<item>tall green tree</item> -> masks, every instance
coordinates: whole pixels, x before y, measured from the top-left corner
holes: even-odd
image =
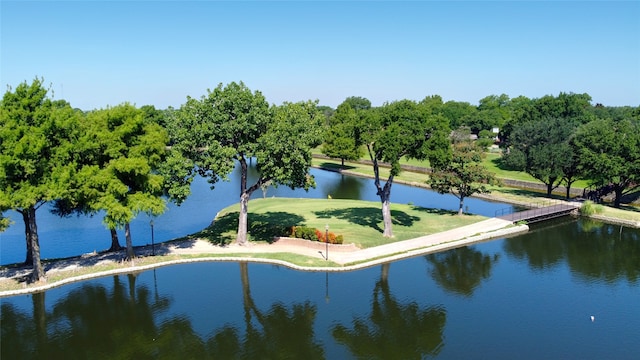
[[[82,125],[83,136],[79,139],[75,149],[77,160],[78,172],[72,181],[77,191],[62,199],[57,200],[54,205],[54,213],[64,217],[73,214],[92,216],[104,210],[103,222],[110,232],[111,244],[109,251],[116,251],[121,249],[116,229],[125,227],[127,256],[130,260],[134,256],[128,223],[141,212],[156,216],[165,211],[165,201],[162,197],[164,178],[157,170],[165,163],[165,155],[168,136],[165,129],[160,125],[163,114],[149,105],[140,109],[126,102],[117,106],[91,111]]]
[[[564,170],[568,168],[567,164],[572,161],[574,148],[569,144],[569,140],[577,128],[577,124],[569,119],[563,118],[548,118],[537,121],[532,121],[516,125],[510,137],[511,146],[506,149],[502,159],[509,166],[515,169],[525,171],[532,176],[546,185],[547,195],[551,195],[552,190],[559,186],[565,175]]]
[[[4,95],[0,104],[0,205],[4,209],[12,209],[21,214],[24,222],[27,253],[25,264],[33,266],[32,281],[44,279],[44,272],[40,259],[40,245],[36,217],[36,211],[46,203],[63,197],[73,190],[70,186],[70,180],[75,172],[73,148],[79,134],[78,130],[79,114],[63,101],[52,101],[48,96],[48,89],[43,86],[42,80],[35,78],[31,84],[24,82],[17,86],[14,92],[10,88]]]
[[[588,178],[597,186],[604,186],[609,185],[615,194],[614,204],[615,208],[620,206],[623,195],[640,186],[640,117],[631,117],[619,121],[604,119],[595,120],[580,127],[576,135],[575,142],[580,155],[580,162]]]
[[[459,207],[458,214],[463,215],[464,199],[477,193],[490,193],[487,184],[495,184],[497,181],[493,173],[487,170],[482,164],[482,160],[484,157],[484,151],[474,142],[469,140],[467,135],[465,140],[452,143],[452,157],[451,161],[446,163],[442,166],[433,167],[433,171],[429,176],[428,184],[436,191],[441,194],[450,193],[459,199]]]
[[[364,113],[372,107],[368,99],[357,97],[349,97],[342,103],[338,107],[330,120],[322,148],[322,153],[330,157],[341,159],[343,167],[345,160],[357,160],[363,155],[362,142],[359,133]]]
[[[510,105],[510,99],[505,93],[500,95],[493,95],[487,96],[479,100],[478,111],[474,119],[475,121],[464,125],[471,127],[473,133],[477,134],[483,130],[490,130],[494,127],[502,128],[511,118]]]
[[[128,103],[112,107],[93,111],[88,114],[83,129],[84,134],[76,149],[79,170],[73,181],[78,190],[56,203],[56,212],[62,215],[75,212],[92,215],[104,210],[103,222],[110,231],[112,242],[110,250],[118,250],[120,246],[115,229],[124,228],[128,260],[135,258],[131,237],[130,222],[140,213],[145,213],[155,216],[164,212],[166,208],[166,201],[163,197],[164,177],[156,172],[165,157],[168,134],[156,121],[145,116],[145,112]]]
[[[469,103],[467,102],[448,101],[442,105],[442,113],[449,121],[449,127],[452,129],[456,129],[462,126],[471,126],[475,117],[477,113],[477,108]]]
[[[531,121],[535,122],[539,121],[543,121],[550,118],[560,118],[580,124],[586,123],[594,119],[590,95],[586,94],[565,93],[561,92],[558,96],[546,95],[537,99],[531,99],[521,96],[510,101],[509,107],[511,111],[511,117],[506,123],[501,132],[500,136],[503,142],[503,147],[509,147],[512,143],[510,139],[511,132],[519,125]]]
[[[322,137],[322,126],[325,116],[318,110],[315,102],[288,103],[270,107],[260,92],[253,92],[242,83],[233,82],[223,87],[222,83],[199,100],[189,97],[186,102],[170,121],[169,127],[173,146],[195,165],[195,170],[202,176],[207,177],[212,186],[220,180],[226,178],[237,164],[240,168],[240,201],[241,209],[238,222],[237,244],[247,244],[247,228],[248,202],[252,193],[268,182],[276,186],[283,185],[293,188],[308,188],[316,185],[308,172],[311,162],[311,149],[319,145]],[[248,176],[249,162],[255,160],[258,179],[254,184],[248,184]]]
[[[104,221],[108,228],[124,227],[127,252],[127,259],[132,259],[135,255],[133,249],[129,223],[141,212],[156,216],[166,211],[166,200],[162,197],[164,178],[155,171],[162,161],[168,141],[167,131],[156,123],[145,118],[144,113],[131,104],[127,103],[95,112],[94,116],[89,116],[89,121],[99,125],[93,129],[98,132],[92,134],[104,155],[99,161],[96,173],[90,179],[90,183],[98,192],[92,203],[92,208],[104,210],[106,214]]]
[[[364,142],[374,170],[374,183],[382,204],[382,213],[384,226],[383,237],[393,237],[390,203],[391,189],[394,179],[400,172],[400,159],[404,157],[422,160],[428,159],[432,166],[440,166],[448,161],[450,156],[450,150],[448,137],[449,133],[448,122],[442,115],[433,115],[428,107],[420,105],[411,100],[403,100],[387,104],[369,113],[369,118],[363,123],[361,136]],[[385,183],[381,185],[380,166],[382,162],[390,164],[391,168]]]

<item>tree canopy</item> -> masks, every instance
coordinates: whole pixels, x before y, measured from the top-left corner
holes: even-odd
[[[450,193],[459,198],[459,207],[458,214],[463,215],[464,199],[476,193],[486,193],[490,192],[486,185],[497,183],[496,177],[481,164],[485,152],[467,136],[466,140],[452,143],[452,159],[443,166],[434,167],[432,172],[429,176],[428,182],[432,189],[441,194]]]
[[[382,203],[382,211],[384,226],[383,236],[388,237],[393,237],[390,204],[391,187],[395,176],[400,173],[400,161],[403,157],[421,160],[429,160],[433,167],[446,163],[449,159],[450,153],[448,136],[449,134],[448,121],[441,115],[433,115],[428,107],[420,105],[413,101],[405,100],[396,102],[388,103],[372,112],[361,128],[361,135],[374,169],[374,182]],[[388,163],[391,167],[388,177],[384,185],[381,185],[380,166],[383,162]]]
[[[623,194],[639,186],[640,182],[640,118],[627,118],[619,121],[608,119],[599,119],[584,125],[578,130],[575,141],[580,157],[580,163],[588,178],[597,186],[610,186],[615,193],[614,206],[619,207]]]
[[[366,99],[354,97],[350,97],[340,104],[331,118],[329,124],[322,147],[322,152],[329,157],[341,159],[344,166],[344,160],[357,160],[363,155],[362,142],[359,136],[359,132],[367,112],[371,107],[370,102]]]
[[[240,194],[241,211],[239,216],[237,242],[244,245],[247,241],[247,226],[248,202],[252,193],[270,181],[274,186],[283,185],[293,188],[315,186],[313,179],[308,173],[311,162],[311,149],[321,142],[321,127],[324,121],[324,115],[318,110],[316,102],[286,103],[280,106],[269,106],[264,97],[259,91],[253,92],[242,83],[233,82],[225,86],[221,84],[199,100],[190,97],[170,121],[169,127],[174,147],[193,163],[197,172],[206,177],[213,187],[219,180],[226,179],[228,174],[238,165],[241,173]],[[255,159],[258,178],[254,184],[248,184],[248,164]]]
[[[40,244],[37,230],[36,211],[47,202],[61,198],[74,191],[69,185],[75,171],[73,155],[73,145],[79,134],[79,113],[75,111],[65,101],[53,101],[48,96],[48,89],[43,86],[43,80],[35,78],[31,84],[22,83],[16,87],[15,91],[8,90],[4,95],[0,104],[0,208],[5,209],[13,209],[22,215],[24,221],[27,249],[26,264],[33,265],[32,281],[37,281],[45,278],[40,259]]]
[[[547,118],[542,120],[523,123],[516,126],[511,135],[511,145],[503,156],[503,161],[514,169],[523,170],[546,185],[547,195],[551,194],[552,190],[559,186],[565,175],[564,170],[569,168],[568,164],[574,158],[573,154],[574,148],[569,144],[569,140],[578,125],[569,119],[563,118]]]

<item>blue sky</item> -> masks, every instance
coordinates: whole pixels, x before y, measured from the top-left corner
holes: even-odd
[[[533,98],[561,92],[590,93],[594,102],[612,106],[640,105],[640,1],[534,1],[448,1],[378,2],[356,1],[256,1],[234,2],[210,1],[0,1],[1,38],[0,74],[2,90],[39,76],[55,91],[55,98],[64,98],[74,106],[86,110],[115,105],[127,101],[139,106],[150,104],[159,108],[178,107],[190,96],[198,98],[220,83],[243,81],[251,90],[260,90],[271,104],[280,104],[285,101],[318,100],[320,104],[335,107],[349,96],[367,97],[376,107],[387,101],[406,99],[419,100],[429,95],[441,95],[444,100],[466,101],[474,104],[487,95],[504,93],[513,98],[522,95]]]

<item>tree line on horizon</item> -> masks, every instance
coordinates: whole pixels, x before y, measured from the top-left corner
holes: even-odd
[[[613,184],[616,194],[638,185],[640,170],[640,108],[592,106],[588,94],[564,94],[534,99],[491,96],[482,99],[477,107],[461,102],[443,102],[439,96],[429,96],[421,101],[399,100],[374,108],[366,98],[349,97],[335,109],[321,106],[315,101],[269,105],[260,91],[252,91],[242,83],[220,84],[199,98],[188,97],[180,108],[159,110],[149,105],[138,108],[128,103],[87,112],[72,108],[66,100],[51,100],[41,78],[30,83],[24,82],[4,94],[0,108],[0,214],[9,209],[21,214],[25,225],[26,263],[33,266],[32,282],[44,278],[39,252],[36,212],[43,204],[51,203],[59,216],[101,214],[105,225],[111,234],[111,250],[120,250],[116,229],[124,228],[128,260],[135,258],[128,223],[142,212],[154,216],[165,212],[167,200],[180,204],[190,195],[190,182],[198,175],[207,178],[212,188],[239,165],[241,173],[237,243],[247,243],[248,201],[254,191],[269,184],[308,189],[316,185],[309,173],[312,149],[322,145],[322,151],[331,157],[347,160],[360,158],[366,153],[372,162],[377,193],[381,199],[384,236],[393,237],[390,200],[393,181],[400,171],[400,158],[427,160],[434,171],[427,181],[435,190],[459,196],[461,209],[465,197],[488,190],[483,186],[496,180],[479,163],[483,153],[482,142],[469,142],[469,132],[482,137],[496,126],[505,152],[504,162],[515,169],[523,169],[549,186],[582,178],[589,178],[596,184]],[[254,162],[259,176],[254,184],[247,183],[248,162]],[[380,163],[391,164],[390,174],[385,180],[380,177]],[[7,218],[0,216],[0,231],[9,225]]]

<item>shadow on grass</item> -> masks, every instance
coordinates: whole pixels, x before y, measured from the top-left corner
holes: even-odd
[[[348,170],[355,169],[355,166],[345,165],[344,166],[339,164],[326,162],[322,162],[319,166],[324,169],[335,171]]]
[[[455,211],[440,209],[431,208],[427,208],[416,206],[412,206],[412,210],[435,215],[457,215],[457,212]]]
[[[383,234],[383,230],[379,224],[383,221],[381,209],[372,207],[356,208],[334,209],[314,212],[314,214],[320,218],[328,219],[335,218],[348,221],[354,224],[374,229]],[[392,223],[395,225],[406,226],[412,226],[414,222],[419,221],[420,217],[412,216],[402,211],[396,210],[391,210]]]
[[[249,214],[248,219],[248,233],[251,237],[251,240],[273,242],[273,237],[278,236],[287,236],[292,226],[304,225],[304,218],[296,214],[285,212],[269,212],[260,214]],[[236,238],[238,224],[239,212],[233,212],[217,218],[214,223],[195,236],[206,239],[213,244],[222,246],[232,243]]]
[[[504,171],[520,171],[517,169],[515,169],[511,167],[504,162],[501,157],[497,157],[490,160],[490,162],[497,168]]]
[[[524,196],[544,198],[548,198],[546,192],[529,189],[510,187],[505,187],[500,189],[499,193],[511,194],[515,195]],[[565,198],[562,196],[555,196],[552,194],[551,198]]]

